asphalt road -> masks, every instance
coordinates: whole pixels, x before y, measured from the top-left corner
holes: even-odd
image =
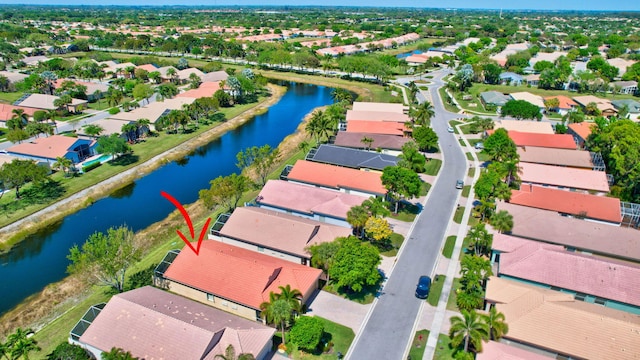
[[[456,207],[460,190],[455,189],[456,179],[463,179],[467,170],[466,157],[459,146],[456,135],[447,132],[448,121],[461,116],[445,111],[436,88],[442,85],[440,80],[447,70],[431,73],[434,77],[430,90],[435,112],[431,125],[439,137],[440,145],[445,161],[440,171],[438,180],[432,188],[425,207],[418,217],[411,232],[409,233],[395,266],[372,310],[368,319],[345,358],[355,360],[383,359],[388,360],[402,360],[407,345],[413,338],[413,326],[416,321],[422,300],[417,299],[414,294],[419,275],[432,275],[446,230]]]

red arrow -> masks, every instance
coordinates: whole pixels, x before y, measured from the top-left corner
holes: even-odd
[[[197,255],[199,254],[200,247],[210,223],[211,218],[207,218],[206,222],[201,230],[198,240],[196,249],[191,242],[195,240],[195,234],[193,224],[191,219],[185,208],[173,197],[167,193],[161,190],[161,195],[171,202],[181,213],[187,224],[189,228],[191,237],[192,240],[190,242],[187,238],[180,230],[176,230],[177,233],[190,249]]]

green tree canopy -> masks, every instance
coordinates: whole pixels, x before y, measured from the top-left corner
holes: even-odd
[[[279,151],[277,148],[273,149],[270,145],[267,144],[260,147],[255,146],[241,151],[236,155],[237,163],[237,167],[242,171],[251,168],[255,173],[259,180],[259,185],[263,186],[266,182],[266,179],[279,157]]]
[[[199,195],[200,198],[208,208],[214,208],[218,205],[222,205],[225,210],[231,210],[235,209],[243,194],[254,186],[253,182],[247,176],[234,174],[226,176],[220,176],[210,182],[211,188],[200,190]]]
[[[398,166],[389,166],[384,169],[381,177],[382,183],[389,192],[390,196],[395,200],[395,214],[398,210],[398,202],[404,198],[408,198],[408,199],[419,196],[422,182],[417,173],[409,169]]]
[[[539,107],[524,100],[509,100],[506,104],[502,106],[501,111],[501,117],[510,116],[514,117],[518,119],[541,119],[542,115]]]
[[[40,184],[44,182],[48,179],[48,170],[46,167],[37,165],[33,160],[24,160],[14,159],[11,163],[6,163],[0,167],[0,183],[6,189],[14,188],[16,192],[16,199],[20,199],[20,188],[31,181],[36,184]]]
[[[482,342],[489,339],[489,330],[487,324],[483,322],[481,317],[473,310],[469,311],[461,310],[462,317],[457,316],[450,318],[451,325],[449,334],[452,346],[459,347],[462,343],[464,352],[469,352],[469,345],[472,345],[474,350],[477,352],[482,352]]]
[[[344,238],[337,238],[340,247],[334,258],[333,263],[329,270],[329,274],[338,288],[346,288],[358,292],[362,291],[365,285],[376,285],[380,279],[380,275],[377,268],[381,261],[381,258],[377,249],[370,244],[364,243],[352,236]]]
[[[98,144],[97,149],[98,152],[114,156],[114,158],[121,154],[127,153],[131,150],[130,146],[126,142],[126,140],[122,138],[117,134],[112,134],[109,136],[103,136],[97,139]]]
[[[319,345],[324,332],[324,326],[322,321],[315,317],[303,316],[297,318],[294,325],[291,329],[289,335],[289,341],[294,344],[296,344],[299,348],[312,353]]]
[[[438,143],[438,136],[432,128],[424,126],[414,128],[412,135],[417,144],[420,150],[425,151],[431,151],[437,149]]]

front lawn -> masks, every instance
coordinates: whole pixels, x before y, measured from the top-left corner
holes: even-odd
[[[0,101],[10,104],[12,104],[17,100],[21,98],[24,94],[23,92],[0,92]]]
[[[335,295],[339,296],[348,300],[354,301],[361,304],[368,304],[372,303],[380,289],[380,284],[373,286],[365,286],[362,291],[358,292],[348,292],[343,289],[336,289],[334,284],[328,283],[321,289]],[[379,280],[382,281],[382,279]]]
[[[423,357],[429,335],[429,330],[423,330],[416,331],[409,354],[409,359],[422,359]]]
[[[459,311],[458,307],[457,306],[457,290],[460,289],[460,278],[454,278],[453,280],[451,289],[446,308],[448,310],[455,311]]]
[[[438,340],[434,354],[433,360],[449,360],[454,359],[453,354],[454,356],[455,349],[451,348],[449,336],[445,334],[439,334]]]
[[[442,161],[439,159],[431,159],[426,163],[425,167],[425,171],[424,173],[428,175],[435,176],[437,175],[442,165]]]
[[[469,185],[465,185],[463,188],[462,192],[462,196],[466,198],[468,198],[470,192],[471,186]]]
[[[443,87],[438,90],[443,103],[446,110],[453,113],[456,113],[460,110],[454,105],[449,103],[447,100],[449,97],[446,93],[445,88]]]
[[[427,298],[427,302],[432,306],[436,307],[440,298],[442,290],[446,276],[444,275],[436,275],[433,280],[429,294]]]
[[[465,208],[466,207],[458,206],[455,212],[454,217],[453,219],[455,223],[459,224],[461,223]]]
[[[313,353],[309,353],[299,350],[292,351],[290,355],[293,359],[304,360],[304,359],[333,360],[337,358],[338,352],[345,355],[355,337],[353,330],[347,327],[328,320],[321,317],[315,316],[317,319],[321,320],[324,326],[324,334],[323,339],[324,343],[319,346],[324,347],[326,343],[327,352],[323,352],[319,349]],[[281,332],[278,330],[274,336],[274,348],[281,343]]]
[[[442,251],[443,256],[449,259],[451,258],[455,244],[457,236],[455,235],[450,235],[452,236],[448,236],[445,242],[445,244]]]
[[[396,233],[393,233],[390,238],[388,245],[386,248],[382,249],[379,248],[380,252],[381,255],[389,257],[392,257],[397,255],[398,251],[402,244],[404,240],[404,236],[400,234]]]

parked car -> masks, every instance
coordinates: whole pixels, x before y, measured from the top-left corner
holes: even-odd
[[[457,180],[456,183],[456,189],[462,189],[464,186],[464,181],[462,180]]]
[[[482,142],[479,142],[474,145],[475,149],[482,150],[484,149],[484,146]]]
[[[427,298],[428,295],[430,290],[431,283],[431,279],[429,276],[423,275],[424,276],[420,276],[417,286],[416,290],[415,295],[418,298],[423,299]]]
[[[450,126],[447,128],[448,133],[449,132],[450,133],[454,133],[454,128]]]

